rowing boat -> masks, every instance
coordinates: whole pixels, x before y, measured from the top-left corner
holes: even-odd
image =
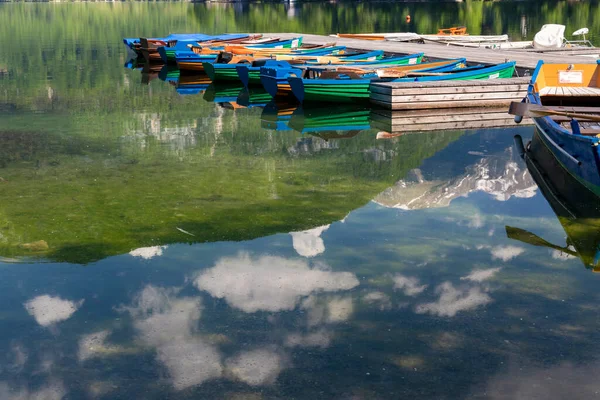
[[[440,36],[444,37],[453,36],[467,36],[466,27],[462,26],[461,27],[439,28],[437,34],[433,35],[421,35],[416,33],[410,32],[384,33],[351,34],[341,34],[333,35],[331,36],[342,38],[357,39],[366,40],[381,41],[386,40],[390,41],[407,42],[423,41],[423,36]]]
[[[227,45],[235,44],[248,45],[273,42],[279,40],[279,38],[267,37],[265,38],[262,34],[252,35],[240,37],[237,35],[222,35],[211,37],[206,40],[170,40],[167,42],[167,46],[162,46],[157,49],[162,61],[165,63],[176,63],[176,53],[181,52],[190,52],[192,47],[198,46],[202,46],[202,48],[217,47],[223,47]],[[214,53],[218,53],[218,51],[214,51]]]
[[[540,143],[550,152],[555,160],[572,177],[596,196],[600,197],[600,110],[598,106],[600,98],[600,63],[588,64],[547,64],[540,60],[533,74],[526,98],[521,104],[513,103],[510,112],[517,115],[515,121],[519,122],[523,115],[531,116],[538,130]]]
[[[410,64],[411,65],[420,63],[422,57],[422,53],[408,56],[388,57],[368,61],[369,58],[377,58],[375,57],[367,57],[364,62],[359,58],[355,58],[347,59],[343,57],[327,57],[324,59],[320,57],[308,57],[296,60],[291,60],[291,62],[296,62],[300,65],[304,64],[308,65],[317,66],[321,64],[332,64],[357,67],[364,66],[377,66],[381,67]],[[210,76],[213,81],[238,81],[241,79],[238,73],[237,67],[245,63],[247,67],[253,67],[252,73],[256,78],[256,72],[259,72],[263,61],[266,63],[266,59],[256,60],[253,56],[234,56],[233,60],[226,63],[212,62],[208,61],[203,64],[204,71]],[[275,60],[279,60],[279,56],[274,56]]]
[[[481,43],[492,42],[490,43],[508,42],[508,35],[504,34],[505,35],[420,35],[421,38],[426,41],[436,42],[444,44],[451,43]]]
[[[269,60],[265,59],[256,61],[251,64],[244,64],[236,66],[238,77],[244,86],[257,85],[261,85],[260,72],[261,68],[265,67],[280,68],[287,68],[292,64],[296,66],[321,64],[336,65],[361,65],[358,63],[371,63],[381,61],[383,55],[383,51],[376,50],[371,52],[336,56],[320,56],[316,57],[304,56],[275,56],[275,60]],[[390,64],[389,59],[379,66],[384,68]],[[446,62],[440,62],[445,64]]]
[[[405,75],[413,75],[399,78],[382,80],[365,74],[364,75],[343,72],[336,75],[323,73],[314,78],[289,77],[288,81],[295,97],[302,103],[306,101],[317,102],[346,102],[367,101],[370,97],[370,83],[384,81],[393,82],[460,80],[508,78],[512,76],[514,72],[515,62],[510,62],[488,67],[467,68],[465,72],[461,69],[446,72],[424,71],[411,71]]]
[[[292,91],[288,78],[293,77],[301,77],[306,74],[306,69],[291,65],[287,66],[274,68],[272,67],[262,67],[260,71],[260,80],[264,88],[268,92],[274,97],[291,95]],[[419,53],[402,57],[395,57],[393,63],[389,63],[386,59],[379,60],[372,62],[349,64],[343,66],[345,68],[352,67],[356,67],[361,69],[364,74],[369,69],[373,74],[375,69],[388,66],[399,66],[399,68],[420,64],[423,57],[423,53]],[[318,74],[323,71],[337,71],[341,66],[337,65],[331,66],[313,66],[314,68],[308,70],[309,73]]]

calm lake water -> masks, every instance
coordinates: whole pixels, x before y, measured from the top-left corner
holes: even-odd
[[[332,109],[331,113],[352,114],[323,132],[323,112],[270,105],[260,93],[240,97],[238,87],[204,87],[191,79],[166,83],[153,72],[124,68],[129,57],[121,37],[156,36],[171,32],[296,31],[326,33],[412,30],[427,33],[443,26],[466,24],[472,33],[509,33],[513,38],[530,37],[543,23],[564,22],[570,31],[583,26],[600,33],[600,9],[597,2],[467,3],[445,5],[380,3],[224,5],[156,4],[0,4],[0,399],[535,399],[590,399],[600,396],[600,346],[595,335],[600,330],[598,256],[600,220],[557,218],[552,198],[540,190],[512,142],[516,133],[528,141],[534,133],[532,127],[416,134],[378,141],[368,108]],[[413,25],[405,26],[403,14],[413,14]]]

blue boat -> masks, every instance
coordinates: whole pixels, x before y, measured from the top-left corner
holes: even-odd
[[[275,67],[271,66],[260,67],[260,81],[264,88],[273,98],[280,97],[289,97],[293,95],[288,80],[289,77],[301,77],[303,73],[303,70],[293,66],[286,62],[279,62],[283,65]]]
[[[263,59],[254,61],[250,64],[236,64],[235,66],[238,78],[243,83],[244,87],[248,87],[252,85],[260,85],[261,82],[260,77],[260,72],[263,67],[269,68],[282,69],[288,68],[292,65],[285,61],[280,61],[268,59]]]
[[[293,77],[302,77],[305,70],[309,67],[300,65],[283,64],[279,67],[265,66],[260,69],[260,81],[266,91],[274,97],[279,96],[291,96],[292,90],[288,78]],[[318,72],[330,70],[337,67],[355,67],[375,69],[376,68],[384,68],[403,65],[407,65],[420,64],[424,53],[419,53],[406,56],[391,57],[369,62],[352,62],[337,66],[320,66],[316,65],[310,66],[310,70]],[[459,60],[452,60],[452,65],[458,65],[459,62],[464,62],[464,58]],[[374,74],[368,81],[372,78],[377,78]],[[428,68],[423,65],[423,69]]]
[[[511,107],[511,113],[517,114],[515,121],[519,123],[523,115],[531,116],[535,124],[539,140],[537,146],[544,146],[545,152],[553,157],[555,163],[567,172],[574,179],[596,196],[597,201],[600,196],[600,121],[600,109],[599,105],[600,87],[598,80],[600,73],[600,61],[594,64],[546,64],[540,60],[530,82],[527,95],[522,104],[514,103]],[[528,112],[515,112],[513,108],[520,108]]]
[[[174,41],[200,42],[212,40],[217,40],[222,41],[239,39],[244,38],[250,36],[249,34],[230,34],[214,35],[210,35],[199,33],[193,33],[189,34],[171,34],[165,37],[148,38],[154,40],[160,40],[165,42]],[[123,43],[128,47],[133,49],[135,45],[140,43],[140,38],[123,38]]]

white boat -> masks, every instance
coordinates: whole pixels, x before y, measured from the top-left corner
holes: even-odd
[[[590,41],[586,39],[586,36],[589,32],[588,28],[582,28],[572,33],[572,36],[582,36],[584,40],[567,40],[564,35],[565,29],[565,25],[555,24],[545,24],[538,33],[534,36],[533,47],[540,50],[546,50],[572,48],[585,48],[594,47]]]
[[[508,42],[508,35],[504,34],[505,35],[420,35],[421,38],[426,41],[431,41],[445,44],[452,43],[491,43]]]
[[[533,48],[533,41],[522,41],[512,42],[485,42],[473,43],[455,42],[451,42],[447,43],[448,45],[465,47],[474,48],[497,49],[511,50],[512,49],[526,49]]]
[[[548,49],[559,48],[563,47],[565,39],[564,35],[565,29],[565,25],[553,24],[544,24],[541,29],[534,37],[533,44],[534,48],[539,49]]]
[[[406,42],[415,41],[420,41],[421,37],[417,33],[409,32],[401,32],[399,33],[380,33],[358,34],[341,34],[331,35],[329,36],[340,38],[356,39],[369,40],[376,40],[380,41],[385,40],[389,40]]]

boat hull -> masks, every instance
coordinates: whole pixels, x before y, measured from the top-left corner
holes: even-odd
[[[582,136],[567,134],[556,129],[553,125],[555,125],[549,117],[533,118],[537,129],[539,138],[539,143],[543,144],[561,166],[565,170],[582,185],[586,187],[596,195],[600,197],[600,172],[598,166],[600,163],[600,155],[598,149],[588,138]]]
[[[341,102],[346,103],[353,102],[368,101],[370,97],[370,86],[371,80],[367,79],[339,80],[315,79],[289,78],[288,80],[294,95],[300,102]]]

